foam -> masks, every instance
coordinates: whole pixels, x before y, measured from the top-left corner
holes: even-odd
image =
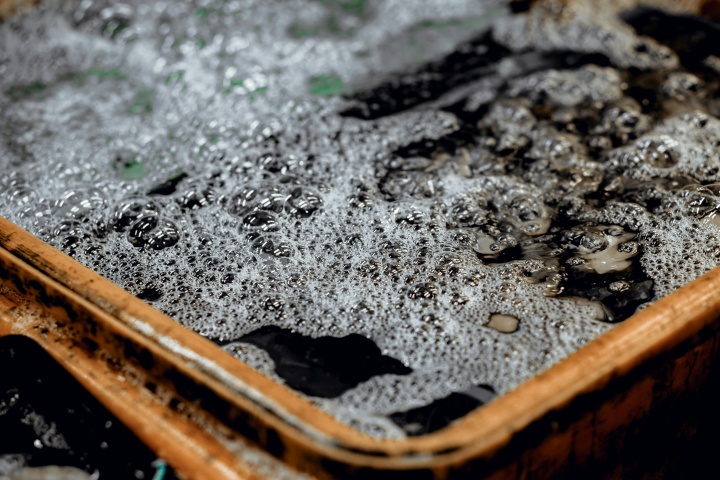
[[[421,108],[369,121],[339,115],[350,104],[336,93],[376,83],[382,75],[442,55],[481,30],[498,10],[475,1],[367,2],[375,14],[366,16],[299,0],[282,5],[248,0],[198,8],[172,2],[130,5],[120,12],[101,3],[51,4],[0,28],[0,117],[0,166],[11,173],[0,178],[0,206],[2,214],[110,279],[280,382],[265,351],[233,340],[264,325],[276,325],[315,337],[358,333],[373,339],[384,353],[413,368],[412,374],[376,376],[334,399],[311,399],[342,420],[373,436],[402,437],[405,433],[385,416],[485,383],[502,395],[612,327],[599,301],[566,297],[565,262],[588,262],[594,275],[641,267],[654,284],[654,301],[716,265],[720,254],[716,221],[717,190],[701,191],[701,184],[717,181],[716,139],[720,138],[720,122],[707,112],[678,112],[670,102],[695,88],[686,74],[661,86],[667,112],[652,118],[627,93],[627,67],[676,69],[678,60],[667,48],[637,36],[616,18],[578,7],[567,27],[557,29],[558,16],[539,9],[527,15],[501,19],[493,28],[495,39],[514,49],[551,50],[572,45],[577,51],[602,53],[612,61],[610,66],[591,65],[519,75],[517,68],[499,68],[474,94],[489,106],[473,125],[475,138],[457,149],[437,149],[404,156],[392,152],[412,144],[428,145],[468,128],[467,121],[450,112]],[[619,198],[598,203],[591,198],[615,177],[624,179],[616,187]],[[561,214],[581,226],[575,237],[553,230]],[[492,318],[517,319],[516,331],[495,331]],[[314,36],[296,38],[287,33],[301,25],[316,25]],[[631,198],[631,181],[661,185]],[[611,238],[602,248],[583,245],[599,232]],[[591,35],[575,41],[584,30],[611,34],[604,43]],[[326,30],[328,14],[336,15],[342,33]],[[692,200],[702,193],[712,205],[700,212]],[[587,116],[595,123],[590,132],[573,127]],[[510,87],[496,99],[493,94],[505,79]],[[648,52],[640,56],[631,47],[641,41]],[[651,195],[658,197],[660,207],[647,207]],[[410,58],[418,41],[423,55]],[[116,32],[121,19],[129,19],[128,27]],[[619,236],[602,233],[620,228]]]
[[[678,68],[678,60],[673,51],[650,38],[640,37],[627,25],[618,18],[618,13],[628,8],[627,2],[620,1],[598,2],[591,0],[574,2],[548,1],[541,3],[527,14],[503,18],[496,23],[493,34],[497,40],[515,50],[535,49],[541,51],[556,51],[569,50],[576,52],[606,55],[614,65],[623,68],[635,67],[644,70],[664,70]]]

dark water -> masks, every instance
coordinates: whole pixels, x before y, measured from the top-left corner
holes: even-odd
[[[276,373],[292,388],[314,397],[334,398],[374,376],[387,374],[406,375],[413,371],[397,360],[382,354],[374,342],[360,335],[354,334],[339,338],[331,337],[312,338],[277,327],[262,328],[242,337],[238,341],[255,345],[267,351],[273,360]],[[480,385],[463,392],[456,392],[422,407],[393,413],[388,417],[412,437],[437,431],[493,399],[496,395],[494,389],[487,385]]]
[[[323,337],[313,338],[274,326],[266,326],[241,337],[238,341],[251,344],[265,349],[273,360],[276,373],[281,376],[288,386],[309,395],[326,398],[336,397],[374,376],[387,374],[406,375],[413,371],[398,360],[384,355],[372,340],[357,334],[352,334],[342,337]]]
[[[720,23],[697,16],[671,14],[660,10],[646,7],[633,10],[624,14],[623,19],[641,35],[648,36],[670,47],[679,54],[680,61],[685,68],[691,71],[700,71],[707,72],[708,68],[705,62],[708,56],[720,54]]]
[[[37,344],[26,337],[8,336],[0,338],[0,439],[0,467],[7,462],[24,467],[36,467],[53,465],[75,467],[91,474],[98,472],[100,479],[176,479],[171,468],[157,462],[157,457],[85,390]]]
[[[479,385],[462,392],[455,392],[446,397],[437,400],[427,405],[401,412],[396,412],[390,415],[390,419],[402,428],[410,436],[417,436],[427,434],[439,430],[492,400],[497,395],[491,386]]]

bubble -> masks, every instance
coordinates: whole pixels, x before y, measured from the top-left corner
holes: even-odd
[[[618,281],[610,283],[608,287],[610,291],[618,293],[619,292],[623,292],[628,290],[631,288],[631,284],[629,282],[625,281]]]
[[[468,196],[463,196],[454,201],[450,209],[447,219],[451,226],[458,227],[479,227],[487,224],[493,221],[493,215],[488,206],[487,199],[482,197]]]
[[[128,241],[136,248],[149,248],[155,250],[161,250],[176,245],[180,239],[181,235],[176,225],[169,220],[163,219],[156,215],[151,215],[138,218],[129,229],[127,236]]]
[[[523,233],[534,236],[546,234],[550,226],[550,215],[547,209],[543,203],[537,199],[528,196],[520,195],[513,198],[509,203],[509,212],[506,214],[511,218],[513,222]]]
[[[645,161],[649,162],[653,166],[659,168],[670,168],[678,163],[677,153],[675,153],[673,145],[677,142],[671,141],[667,141],[645,140],[638,143],[638,146]]]
[[[144,197],[130,197],[119,202],[115,207],[110,215],[108,224],[111,229],[118,232],[123,232],[136,221],[145,217],[156,217],[159,213],[160,208],[155,202]]]
[[[568,107],[573,107],[585,104],[595,103],[604,104],[619,100],[622,96],[620,76],[617,71],[611,68],[604,68],[593,65],[588,65],[575,70],[564,71],[550,70],[533,74],[513,82],[509,92],[512,97],[522,96],[529,99],[536,104],[545,104]]]
[[[495,135],[496,139],[494,150],[503,155],[508,155],[526,147],[530,144],[531,132],[536,123],[536,119],[528,109],[520,104],[508,103],[504,104],[494,104],[487,116],[479,123],[479,126],[489,126]]]
[[[440,186],[432,176],[423,172],[413,171],[404,171],[396,170],[388,173],[380,183],[379,187],[381,192],[389,199],[399,199],[408,197],[427,198],[431,198],[437,195]]]
[[[20,181],[16,182],[10,183],[7,187],[5,187],[8,200],[10,204],[21,205],[28,204],[34,200],[35,194],[31,187]]]
[[[372,206],[374,202],[373,198],[367,193],[362,192],[357,194],[349,196],[348,199],[348,206],[354,209],[363,209]]]
[[[193,210],[208,206],[216,201],[216,194],[213,188],[208,186],[204,186],[200,183],[192,183],[185,188],[178,201],[181,207],[185,209],[193,209]]]
[[[623,99],[619,104],[611,105],[603,111],[600,122],[593,129],[594,133],[608,136],[604,137],[594,137],[596,142],[596,147],[601,150],[608,150],[615,145],[623,145],[643,134],[650,128],[651,122],[648,116],[642,113],[641,107],[634,100],[628,99]]]
[[[431,299],[435,297],[439,294],[439,290],[436,284],[430,283],[421,283],[412,286],[408,291],[408,297],[412,299]]]
[[[262,308],[269,311],[282,311],[285,305],[285,301],[279,297],[268,297],[270,296],[262,298]]]
[[[586,229],[581,226],[570,231],[567,236],[570,241],[584,253],[589,254],[604,250],[609,246],[610,242],[608,238],[600,231],[593,229]]]
[[[281,242],[276,239],[269,238],[265,236],[260,236],[252,242],[252,248],[256,252],[277,257],[289,257],[292,253],[292,247],[287,243]]]
[[[72,190],[66,191],[55,203],[57,215],[63,216],[76,219],[83,219],[96,212],[103,210],[107,205],[107,200],[102,191],[96,188]]]
[[[252,210],[243,217],[242,222],[242,229],[249,231],[268,232],[274,232],[280,229],[276,215],[268,211],[262,210]]]
[[[427,214],[420,209],[411,207],[409,208],[398,208],[394,210],[395,216],[395,220],[398,224],[402,225],[411,226],[415,226],[423,224],[426,220]]]
[[[51,243],[70,255],[75,255],[77,249],[91,238],[90,232],[79,222],[72,220],[64,220],[55,225],[51,231],[52,236]]]
[[[322,207],[323,203],[322,199],[317,193],[298,187],[291,191],[284,209],[291,215],[302,218],[306,218],[310,216]]]
[[[720,204],[717,197],[713,191],[709,188],[698,185],[692,185],[683,188],[677,193],[682,200],[686,213],[692,217],[701,218],[709,214],[717,208]]]
[[[579,256],[582,261],[574,261],[575,266],[591,269],[599,274],[603,274],[614,271],[621,271],[631,266],[631,258],[638,254],[637,242],[627,241],[636,237],[633,233],[619,233],[619,226],[601,226],[599,227],[577,227],[568,232],[567,237],[575,247],[570,250]],[[607,235],[610,229],[611,234]]]
[[[687,101],[690,97],[695,96],[701,93],[704,86],[702,81],[695,75],[685,72],[672,72],[662,83],[659,89],[662,94],[674,100],[683,101]]]
[[[282,212],[285,207],[288,196],[282,189],[270,183],[250,187],[246,187],[232,196],[229,206],[229,212],[242,216],[253,209],[260,210],[264,210],[276,213]]]
[[[475,272],[465,277],[465,283],[471,287],[475,287],[479,286],[486,277],[486,275],[480,272]]]

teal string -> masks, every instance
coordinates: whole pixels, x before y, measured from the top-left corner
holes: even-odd
[[[167,470],[167,465],[162,459],[158,459],[150,464],[156,468],[156,472],[151,480],[163,480]]]

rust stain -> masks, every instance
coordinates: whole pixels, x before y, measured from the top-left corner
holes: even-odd
[[[0,294],[0,315],[7,314],[7,312],[17,307],[19,305],[4,294]]]

